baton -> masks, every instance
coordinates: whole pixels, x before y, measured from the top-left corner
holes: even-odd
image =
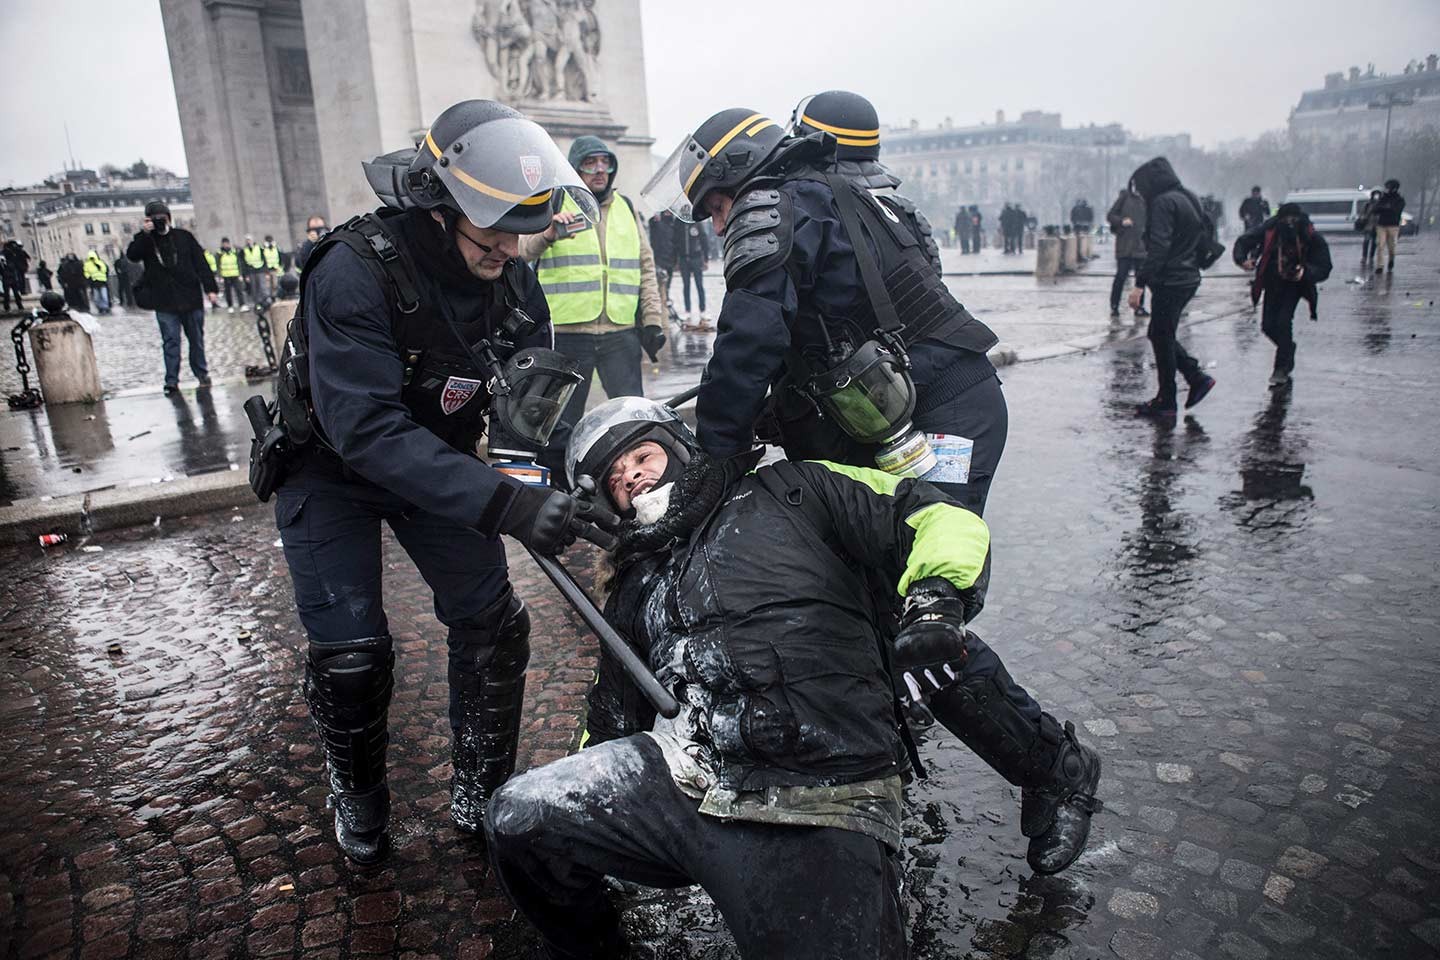
[[[556,558],[544,555],[527,547],[528,552],[566,600],[576,611],[600,640],[605,649],[617,659],[626,673],[660,714],[668,719],[676,717],[680,708],[678,703],[634,650],[609,624],[591,599],[564,565]]]
[[[703,385],[703,382],[688,389],[664,402],[664,405],[673,409],[678,407],[691,400],[697,397]]]

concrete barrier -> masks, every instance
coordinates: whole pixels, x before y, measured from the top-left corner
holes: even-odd
[[[92,338],[77,321],[68,318],[47,320],[32,327],[29,333],[36,372],[42,394],[47,405],[54,405],[78,402],[93,403],[101,399],[102,391]]]
[[[1058,237],[1041,236],[1036,240],[1036,252],[1037,250],[1035,273],[1036,278],[1053,278],[1059,272],[1062,240]]]
[[[287,332],[288,325],[298,309],[299,298],[284,300],[276,300],[269,309],[268,315],[272,344],[278,360]]]
[[[1094,241],[1093,235],[1087,234],[1078,234],[1079,247],[1077,255],[1080,262],[1085,262],[1091,259],[1093,255]]]
[[[1072,234],[1060,237],[1060,267],[1062,272],[1072,272],[1076,269],[1078,261],[1077,250],[1078,250],[1077,237]]]

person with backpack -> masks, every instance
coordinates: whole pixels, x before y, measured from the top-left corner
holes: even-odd
[[[1172,420],[1177,414],[1176,372],[1180,372],[1189,386],[1185,407],[1192,408],[1212,390],[1216,383],[1178,341],[1177,332],[1180,316],[1199,288],[1202,269],[1216,259],[1213,223],[1205,216],[1195,195],[1183,187],[1168,159],[1160,155],[1138,167],[1130,179],[1146,205],[1144,236],[1145,257],[1136,272],[1136,283],[1129,296],[1130,308],[1139,310],[1146,287],[1151,291],[1151,315],[1147,332],[1153,348],[1159,382],[1157,396],[1137,407],[1137,415]]]
[[[1308,302],[1311,320],[1317,319],[1318,285],[1328,279],[1332,266],[1328,244],[1296,202],[1280,205],[1276,215],[1239,237],[1234,244],[1233,257],[1236,264],[1255,274],[1251,286],[1251,303],[1258,303],[1263,295],[1262,331],[1276,346],[1274,366],[1269,382],[1271,389],[1290,384],[1296,350],[1292,322],[1297,305],[1302,299]]]
[[[1387,268],[1393,275],[1395,253],[1401,225],[1403,211],[1406,203],[1405,199],[1399,192],[1400,182],[1392,178],[1385,182],[1385,192],[1371,205],[1376,224],[1377,241],[1372,255],[1377,258],[1381,246],[1387,249],[1387,262],[1385,267],[1376,266],[1375,275],[1385,274]]]

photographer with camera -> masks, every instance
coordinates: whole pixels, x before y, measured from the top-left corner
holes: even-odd
[[[328,231],[327,223],[324,217],[317,214],[309,217],[306,226],[306,239],[298,246],[295,258],[295,268],[297,273],[302,271],[312,251]]]
[[[201,246],[189,231],[173,226],[170,209],[163,201],[155,200],[146,205],[142,230],[136,233],[126,252],[127,259],[144,265],[144,274],[133,286],[134,305],[141,309],[154,310],[161,334],[165,369],[164,393],[168,396],[177,391],[180,366],[180,340],[182,331],[187,341],[189,365],[200,386],[210,386],[210,379],[204,349],[204,294],[212,305],[218,303],[218,288]]]

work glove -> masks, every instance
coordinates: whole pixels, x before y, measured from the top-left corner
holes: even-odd
[[[658,352],[666,342],[666,337],[661,326],[653,324],[647,324],[642,327],[641,336],[641,343],[644,350],[649,357],[652,363],[658,362]]]
[[[908,591],[891,657],[892,678],[896,694],[904,706],[916,704],[962,679],[964,665],[968,655],[963,601],[959,592],[947,579],[935,577],[914,582]]]
[[[518,490],[499,531],[515,538],[527,547],[539,553],[554,555],[575,542],[578,535],[589,539],[612,532],[618,525],[618,518],[598,505],[563,492],[542,487],[522,486]]]

